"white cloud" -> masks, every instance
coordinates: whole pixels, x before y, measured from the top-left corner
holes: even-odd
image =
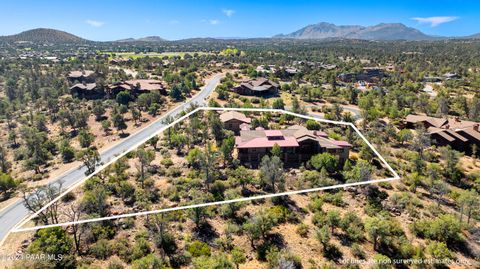
[[[104,25],[105,23],[100,21],[92,20],[86,20],[85,23],[89,24],[91,26],[96,27],[100,27]]]
[[[212,25],[216,25],[220,23],[220,21],[215,19],[211,19],[210,21],[209,19],[209,23]]]
[[[435,27],[441,24],[453,21],[459,18],[455,16],[436,16],[434,17],[427,17],[423,18],[419,17],[411,18],[414,20],[420,23],[426,23],[431,25],[431,27]]]
[[[235,11],[236,10],[228,9],[223,9],[222,12],[223,12],[225,16],[230,17],[232,17],[234,15]]]

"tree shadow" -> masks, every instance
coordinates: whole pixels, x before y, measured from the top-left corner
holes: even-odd
[[[119,136],[121,138],[125,138],[129,136],[131,134],[129,133],[120,133]]]
[[[338,262],[343,256],[342,252],[340,250],[337,246],[332,244],[327,244],[329,245],[326,245],[323,251],[323,256],[328,259],[333,261]]]
[[[197,239],[204,242],[211,242],[219,236],[212,225],[207,221],[204,221],[199,227],[195,229],[195,234]]]

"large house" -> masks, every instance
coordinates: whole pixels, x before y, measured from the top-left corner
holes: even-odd
[[[163,85],[162,81],[151,79],[137,79],[135,80],[130,80],[113,84],[108,86],[106,91],[108,96],[112,98],[116,96],[119,92],[124,91],[128,91],[133,95],[137,95],[148,92],[156,91],[162,94],[166,94],[166,90]]]
[[[274,82],[262,77],[256,79],[241,83],[240,85],[233,88],[232,91],[239,94],[243,95],[266,96],[276,95],[278,92],[279,85]]]
[[[453,149],[465,152],[470,153],[474,144],[480,147],[480,136],[479,127],[480,123],[471,121],[466,121],[455,118],[439,118],[421,115],[408,115],[405,120],[406,128],[413,128],[419,125],[423,125],[427,131],[433,145],[442,146],[446,146],[450,145]]]
[[[257,166],[263,157],[271,152],[274,145],[278,145],[282,151],[282,160],[287,165],[297,165],[309,161],[312,156],[324,152],[328,152],[338,157],[339,163],[341,166],[348,158],[351,146],[348,142],[329,139],[325,133],[320,131],[311,131],[302,126],[296,125],[286,129],[276,130],[265,130],[261,129],[251,130],[241,130],[240,135],[236,137],[236,149],[238,158],[243,164],[251,166]]]
[[[242,125],[247,126],[249,130],[249,124],[251,123],[251,119],[246,116],[242,113],[235,111],[228,111],[226,112],[225,112],[220,115],[220,119],[226,129],[233,131],[235,134],[239,134],[240,130],[242,129]]]
[[[102,98],[104,94],[103,90],[98,87],[97,87],[96,83],[78,83],[70,87],[70,93],[74,96],[80,98],[92,99],[97,98]]]
[[[71,71],[68,75],[67,77],[70,82],[75,83],[73,82],[84,83],[91,83],[95,82],[96,76],[95,72],[91,70],[78,70],[76,71]]]

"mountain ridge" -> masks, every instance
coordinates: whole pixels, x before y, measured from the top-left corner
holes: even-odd
[[[412,27],[408,27],[401,23],[382,23],[371,26],[349,25],[337,25],[326,22],[321,22],[316,24],[311,24],[304,27],[289,34],[283,34],[275,35],[274,38],[314,39],[337,38],[353,39],[376,40],[436,40],[444,37],[439,37],[428,35]]]

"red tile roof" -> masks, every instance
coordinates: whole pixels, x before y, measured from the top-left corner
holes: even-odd
[[[281,147],[298,147],[299,145],[295,138],[293,137],[284,137],[284,139],[280,139],[270,140],[266,137],[261,137],[259,138],[255,138],[253,139],[240,144],[236,147],[241,148],[270,148],[272,147],[276,144]]]
[[[265,130],[265,135],[268,137],[283,137],[283,135],[281,131],[279,130]]]

